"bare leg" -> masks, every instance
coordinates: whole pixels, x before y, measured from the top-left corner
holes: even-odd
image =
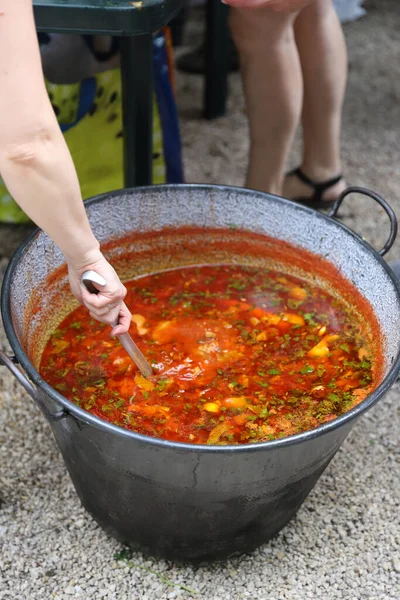
[[[293,24],[297,13],[275,13],[266,7],[259,9],[232,9],[231,14],[231,24],[232,34],[240,55],[241,69],[248,114],[250,131],[250,158],[246,183],[247,187],[281,195],[285,162],[297,126],[300,118],[303,90],[300,63],[294,37]]]
[[[341,115],[347,77],[347,58],[345,42],[340,23],[330,0],[316,0],[300,12],[294,24],[295,36],[302,68],[304,87],[304,99],[302,119],[304,146],[302,168],[305,174],[316,182],[327,180],[341,173],[340,144]],[[309,196],[313,193],[310,188],[301,182],[294,176],[290,176],[285,179],[284,194],[288,197]],[[325,192],[324,199],[328,200],[337,196],[346,185],[343,180]]]

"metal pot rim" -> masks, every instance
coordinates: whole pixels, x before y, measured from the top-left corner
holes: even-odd
[[[1,311],[5,332],[17,359],[33,383],[47,394],[69,414],[83,422],[117,435],[162,448],[200,453],[204,452],[221,453],[262,451],[288,447],[303,442],[310,441],[335,430],[360,416],[372,407],[383,394],[387,392],[396,380],[400,369],[400,349],[392,365],[389,372],[378,387],[363,401],[351,410],[333,420],[321,425],[314,429],[283,438],[252,444],[223,446],[190,444],[170,441],[141,434],[116,426],[85,411],[64,397],[47,383],[33,366],[18,339],[11,319],[10,292],[13,273],[24,253],[41,230],[37,227],[20,245],[12,256],[5,272],[1,294]],[[332,221],[371,253],[388,274],[400,299],[400,283],[386,262],[374,248],[351,229],[336,219],[305,206],[297,204],[279,196],[232,186],[205,184],[167,184],[117,190],[99,195],[85,201],[85,206],[91,206],[112,198],[134,193],[144,194],[165,191],[175,191],[182,188],[215,192],[225,190],[251,196],[259,195],[287,205],[292,209],[308,213],[314,219],[320,219],[331,222]]]

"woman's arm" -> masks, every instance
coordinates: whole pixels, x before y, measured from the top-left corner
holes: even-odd
[[[89,309],[94,317],[109,324],[119,320],[121,325],[113,330],[114,334],[124,333],[129,328],[130,314],[123,302],[126,292],[117,275],[101,254],[99,244],[91,230],[82,201],[79,184],[72,159],[58,124],[46,91],[33,15],[32,0],[0,0],[0,173],[11,194],[24,211],[46,232],[61,249],[68,264],[72,291]],[[79,278],[88,269],[96,270],[108,283],[97,296],[87,293]]]

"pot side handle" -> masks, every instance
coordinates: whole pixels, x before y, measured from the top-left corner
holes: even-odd
[[[384,256],[391,248],[396,238],[398,229],[398,222],[394,211],[388,203],[380,196],[374,192],[366,188],[353,186],[345,189],[338,198],[327,217],[336,218],[340,207],[345,197],[353,193],[357,193],[371,198],[374,200],[384,209],[388,216],[390,221],[390,231],[388,239],[382,248],[377,251],[380,256]]]
[[[7,356],[4,352],[0,350],[0,364],[4,365],[16,378],[25,390],[31,397],[49,421],[58,421],[69,415],[64,409],[53,413],[48,410],[39,396],[36,389],[21,370],[16,366],[17,362],[17,358]]]

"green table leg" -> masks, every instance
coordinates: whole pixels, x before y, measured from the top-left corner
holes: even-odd
[[[153,103],[153,58],[152,35],[142,35],[121,37],[121,66],[124,142],[124,183],[127,188],[143,185],[150,185],[152,181],[152,125]]]
[[[205,81],[205,92],[204,96],[205,118],[212,119],[224,115],[226,110],[227,92],[229,46],[228,23],[228,6],[224,4],[219,0],[207,0],[206,15],[206,48]]]

